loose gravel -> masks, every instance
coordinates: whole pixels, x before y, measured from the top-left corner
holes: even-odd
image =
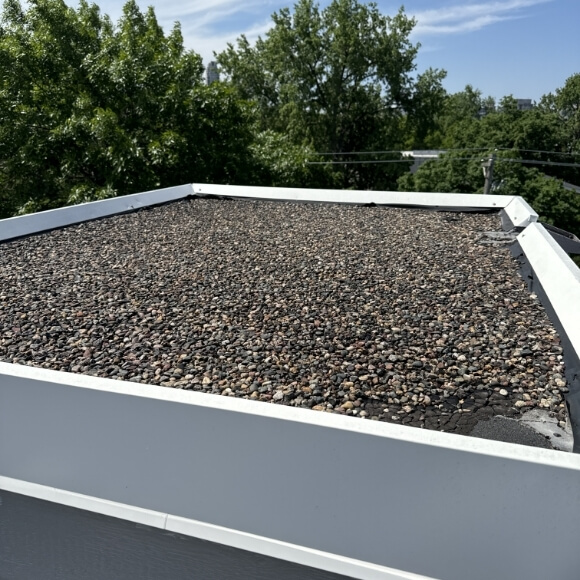
[[[566,420],[561,342],[536,297],[528,292],[506,247],[481,243],[484,231],[500,230],[498,215],[442,213],[405,209],[230,200],[194,199],[83,224],[0,245],[0,361],[258,400],[427,428],[469,434],[478,422],[496,415],[511,417],[536,407],[551,411],[561,422]]]

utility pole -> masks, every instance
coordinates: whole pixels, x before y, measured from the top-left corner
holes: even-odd
[[[484,194],[489,194],[491,190],[491,187],[493,179],[493,169],[496,157],[494,152],[487,161],[483,162],[482,166],[485,179]]]

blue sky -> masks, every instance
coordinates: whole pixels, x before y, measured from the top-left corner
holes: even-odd
[[[444,87],[450,92],[462,90],[467,83],[479,89],[485,94],[498,98],[510,94],[517,98],[531,98],[535,100],[563,85],[567,78],[580,70],[580,0],[474,0],[470,1],[448,0],[407,0],[404,4],[407,13],[416,17],[417,23],[412,39],[422,44],[417,61],[419,72],[429,67],[446,69],[448,74]],[[243,33],[251,40],[265,34],[271,25],[271,14],[281,8],[295,3],[276,0],[137,0],[142,9],[153,4],[160,24],[168,31],[174,21],[181,21],[186,46],[201,54],[206,65],[214,51],[221,51]],[[119,19],[123,2],[116,0],[101,0],[96,3],[115,20]],[[384,14],[394,14],[403,2],[378,0],[377,4]],[[321,1],[322,7],[329,2]]]

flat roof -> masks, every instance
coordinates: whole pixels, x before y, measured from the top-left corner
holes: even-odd
[[[496,415],[511,417],[535,408],[546,409],[566,421],[564,366],[559,336],[536,296],[529,293],[506,244],[490,242],[488,233],[502,230],[498,214],[434,212],[429,210],[323,204],[193,198],[2,243],[0,247],[0,361],[238,397],[469,435],[477,424]]]

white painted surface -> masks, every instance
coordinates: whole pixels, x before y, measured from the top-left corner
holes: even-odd
[[[35,367],[0,362],[0,393],[3,384],[11,378],[29,380],[33,383],[45,383],[83,390],[175,403],[259,417],[265,417],[281,421],[317,426],[418,444],[512,460],[520,460],[543,465],[580,470],[580,455],[563,454],[544,449],[458,435],[431,430],[411,428],[398,424],[359,419],[331,413],[316,412],[306,409],[237,398],[165,387],[114,380],[79,374],[68,373]]]
[[[506,213],[516,228],[524,228],[533,223],[538,221],[538,215],[528,203],[522,197],[512,197],[511,200],[505,208]]]
[[[108,501],[103,508],[116,517],[149,517],[159,525],[159,517],[148,512],[168,513],[166,528],[198,535],[202,527],[216,542],[225,529],[244,536],[248,550],[256,537],[270,539],[268,555],[289,559],[291,554],[328,554],[369,564],[369,570],[385,568],[435,578],[481,580],[491,578],[577,578],[576,540],[580,535],[580,456],[400,426],[245,400],[3,364],[0,368],[0,476]],[[116,504],[133,505],[134,515],[124,516]],[[89,509],[78,497],[76,506]]]
[[[435,580],[431,577],[422,576],[341,556],[290,544],[272,539],[233,531],[228,529],[174,516],[168,516],[166,526],[167,530],[208,540],[214,542],[261,554],[344,575],[349,577],[370,580]]]
[[[194,192],[198,194],[259,199],[325,202],[366,204],[370,203],[392,205],[402,205],[445,208],[461,208],[504,209],[514,198],[510,196],[470,194],[446,193],[398,192],[337,190],[281,188],[246,186],[200,184],[192,184]]]
[[[161,529],[165,529],[167,514],[144,509],[135,506],[118,503],[65,490],[6,477],[0,476],[0,489],[34,498],[84,510]]]
[[[192,194],[191,185],[187,184],[179,186],[129,195],[71,206],[0,220],[0,241],[11,239],[73,224],[135,210],[141,208],[177,200]]]
[[[576,353],[580,353],[580,270],[576,265],[541,224],[532,224],[519,234],[517,239],[528,260],[530,265],[548,297],[552,307],[565,331]]]

